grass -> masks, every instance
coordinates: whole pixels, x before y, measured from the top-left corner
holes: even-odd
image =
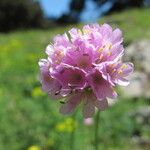
[[[81,115],[81,109],[77,110],[76,120],[71,117],[73,116],[63,116],[59,114],[58,109],[60,105],[59,102],[50,101],[47,96],[41,92],[40,88],[41,86],[38,80],[38,74],[39,70],[37,62],[40,58],[45,57],[44,50],[46,46],[50,41],[54,35],[64,32],[73,26],[69,26],[65,27],[57,28],[43,31],[41,30],[19,31],[6,34],[0,34],[0,51],[1,49],[0,58],[0,116],[1,120],[0,127],[0,149],[5,150],[11,149],[12,150],[26,150],[35,145],[42,150],[51,150],[49,149],[58,150],[67,150],[69,146],[68,145],[72,131],[76,128],[75,138],[75,145],[77,150],[93,150],[93,126],[87,128],[83,123],[83,119]],[[149,136],[149,132],[143,131],[141,127],[137,125],[133,119],[129,117],[128,112],[135,110],[139,107],[148,105],[148,102],[143,99],[136,102],[129,100],[120,96],[120,101],[108,110],[101,113],[100,130],[99,138],[100,144],[100,149],[117,150],[121,149],[125,150],[138,149],[144,150],[134,143],[130,142],[134,131],[138,129],[144,136]],[[150,10],[146,9],[140,10],[131,10],[121,13],[105,17],[100,20],[101,23],[108,22],[122,29],[125,37],[125,43],[129,43],[135,40],[145,38],[150,38],[150,15],[149,17]],[[83,24],[80,24],[79,27]]]

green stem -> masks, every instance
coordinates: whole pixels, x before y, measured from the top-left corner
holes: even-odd
[[[100,112],[99,109],[96,115],[95,122],[95,139],[94,146],[94,150],[99,150],[99,143],[98,139],[99,131],[98,133],[99,129],[99,122],[100,116]]]

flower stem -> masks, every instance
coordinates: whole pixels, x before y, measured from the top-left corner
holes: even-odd
[[[99,144],[98,137],[99,131],[98,133],[99,129],[99,123],[100,115],[100,111],[98,111],[96,115],[95,122],[95,139],[94,146],[94,150],[99,150]]]

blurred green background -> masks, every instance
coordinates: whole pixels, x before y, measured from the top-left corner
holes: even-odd
[[[69,150],[74,138],[74,142],[75,150],[93,150],[94,140],[94,124],[89,126],[85,125],[83,117],[82,117],[80,108],[71,116],[62,116],[59,112],[60,103],[55,101],[51,101],[46,94],[41,91],[41,86],[38,79],[39,73],[38,62],[40,58],[46,57],[44,52],[45,48],[52,39],[54,35],[63,33],[75,26],[76,27],[81,27],[84,23],[79,23],[77,24],[68,24],[64,26],[48,27],[47,29],[31,29],[19,30],[7,33],[0,33],[0,150]],[[148,125],[139,124],[136,118],[131,116],[130,113],[136,110],[142,106],[145,107],[149,105],[149,100],[143,97],[139,97],[135,99],[123,96],[120,91],[119,97],[119,101],[107,110],[100,113],[100,118],[99,139],[98,139],[100,150],[148,150],[150,145],[148,144],[140,144],[134,140],[139,137],[150,139],[150,129]],[[136,8],[116,13],[110,14],[97,21],[101,24],[105,22],[109,23],[115,27],[119,27],[123,31],[124,37],[124,44],[126,46],[136,40],[141,39],[150,39],[150,8]]]

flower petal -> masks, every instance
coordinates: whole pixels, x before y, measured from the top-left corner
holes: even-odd
[[[74,67],[66,64],[62,64],[54,71],[56,72],[51,72],[52,77],[56,79],[61,83],[62,87],[62,89],[70,89],[70,86],[72,89],[72,87],[76,89],[82,89],[86,86],[85,73],[83,70],[77,67]]]
[[[90,118],[94,115],[95,111],[94,101],[95,101],[94,97],[89,97],[89,95],[85,95],[83,98],[83,104],[84,102],[83,110],[82,110],[84,118]]]
[[[126,86],[129,85],[129,81],[127,79],[121,78],[117,80],[116,83],[122,86]]]
[[[106,97],[112,98],[116,98],[117,96],[117,94],[113,89],[110,83],[104,79],[103,80],[102,74],[98,71],[100,70],[95,69],[95,71],[91,74],[88,76],[89,83],[93,90],[93,91],[95,94],[98,100],[102,100],[107,98]]]
[[[77,93],[77,94],[70,95],[70,96],[66,98],[68,99],[66,103],[62,105],[60,109],[60,113],[65,114],[67,114],[72,113],[80,102],[81,100],[81,93]]]
[[[49,97],[52,99],[57,99],[61,97],[56,93],[59,91],[60,91],[61,86],[59,82],[50,76],[49,67],[50,67],[50,63],[46,60],[42,59],[39,63],[40,67],[40,72],[41,70],[40,74],[40,78],[42,85],[42,89],[43,91],[48,93]]]
[[[118,44],[122,43],[123,40],[122,35],[122,31],[121,30],[117,28],[117,29],[114,30],[112,34],[111,41],[113,43],[120,43]]]
[[[104,99],[100,101],[98,100],[95,101],[95,105],[99,110],[103,111],[108,107],[108,103],[107,99]]]

